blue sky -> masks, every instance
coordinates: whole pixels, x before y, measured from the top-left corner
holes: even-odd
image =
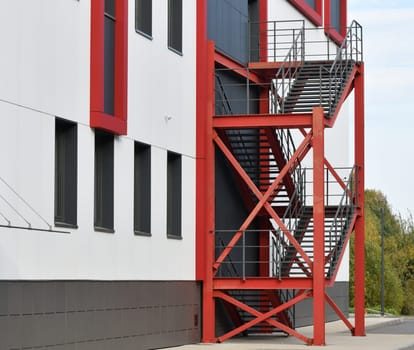
[[[365,86],[366,148],[366,188],[381,190],[386,196],[394,211],[406,216],[410,212],[414,214],[414,43],[414,1],[410,0],[348,0],[349,15],[348,21],[355,19],[363,26],[364,40]]]

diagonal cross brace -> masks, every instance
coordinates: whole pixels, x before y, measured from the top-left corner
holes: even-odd
[[[291,328],[275,320],[271,319],[271,317],[285,310],[303,300],[311,296],[311,291],[306,290],[303,291],[287,302],[265,313],[260,312],[253,308],[243,303],[223,292],[219,291],[214,291],[214,297],[222,299],[226,301],[256,317],[256,318],[238,327],[218,338],[218,341],[222,342],[246,330],[259,323],[264,321],[277,328],[303,341],[308,344],[312,344],[312,340],[303,335]]]
[[[220,138],[215,132],[213,138],[215,142],[232,165],[259,200],[255,207],[251,212],[240,228],[233,237],[217,259],[212,268],[217,272],[218,268],[241,237],[245,231],[262,208],[263,206],[271,217],[277,224],[284,233],[294,247],[311,269],[313,265],[309,257],[286,227],[281,219],[268,202],[269,197],[287,174],[290,168],[296,165],[298,160],[302,160],[310,149],[311,133],[308,133],[293,155],[280,172],[276,179],[269,187],[267,191],[263,195],[250,178],[245,171]]]

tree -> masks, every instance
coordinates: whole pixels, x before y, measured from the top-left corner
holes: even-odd
[[[394,215],[386,198],[381,192],[373,190],[365,190],[365,258],[366,262],[365,266],[366,304],[367,308],[377,308],[380,304],[381,276],[381,208],[384,208],[384,227],[385,269],[384,273],[385,277],[384,289],[385,293],[385,308],[394,310],[399,313],[414,314],[414,227],[412,217],[406,220]],[[354,256],[353,237],[351,238],[350,261],[351,273],[350,278],[351,286],[353,286]],[[354,292],[353,287],[350,289],[350,305],[353,306]]]

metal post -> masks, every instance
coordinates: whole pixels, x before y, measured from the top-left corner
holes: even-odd
[[[355,112],[354,123],[355,145],[354,149],[355,157],[355,163],[358,169],[357,195],[358,211],[358,216],[355,225],[355,239],[354,243],[355,247],[355,325],[354,336],[365,336],[365,253],[364,249],[365,245],[364,216],[364,166],[365,162],[364,143],[364,66],[362,62],[359,68],[359,73],[356,77],[354,85],[355,85],[354,97],[355,101],[354,106]]]
[[[242,234],[242,277],[244,281],[246,279],[245,262],[246,258],[245,249],[245,231],[243,231]]]
[[[383,205],[380,209],[381,217],[381,316],[384,316],[385,312],[384,311],[384,284],[385,280],[384,275],[385,270],[384,261],[384,207]]]
[[[322,107],[313,107],[313,126],[312,130],[313,134],[313,209],[314,231],[314,246],[313,267],[312,271],[313,277],[313,313],[314,325],[313,332],[314,334],[313,345],[325,345],[325,274],[324,270],[325,262],[325,246],[324,223],[325,219],[324,194],[324,112]]]

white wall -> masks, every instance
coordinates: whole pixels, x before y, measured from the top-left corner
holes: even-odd
[[[0,59],[0,175],[12,186],[52,225],[54,217],[54,138],[55,116],[78,122],[78,229],[65,229],[69,234],[0,228],[0,279],[90,279],[193,280],[195,276],[195,2],[186,3],[184,18],[183,57],[167,49],[167,2],[153,1],[153,40],[146,39],[135,32],[134,13],[135,0],[129,2],[129,54],[128,135],[115,138],[114,205],[114,234],[96,232],[93,227],[94,177],[94,131],[89,127],[90,1],[59,0],[15,0],[7,3],[7,11],[0,11],[0,33],[3,53]],[[151,145],[152,165],[151,193],[152,199],[151,237],[135,236],[133,228],[133,189],[134,139]],[[168,149],[182,154],[182,204],[182,240],[168,239],[166,233],[166,167]],[[34,227],[48,228],[45,224],[31,213],[27,213]],[[9,214],[17,225],[25,224],[14,215]],[[12,195],[0,186],[0,194]],[[173,116],[167,123],[164,115]],[[0,205],[0,213],[8,205]]]

